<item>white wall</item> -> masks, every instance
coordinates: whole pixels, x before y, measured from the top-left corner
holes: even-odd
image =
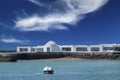
[[[116,46],[120,47],[120,44],[107,44],[93,45],[89,45],[91,46],[85,45],[58,45],[54,42],[53,41],[49,41],[48,43],[42,46],[32,46],[34,47],[27,46],[24,47],[24,46],[19,47],[21,46],[17,47],[17,52],[20,52],[20,48],[26,48],[29,50],[26,52],[31,52],[31,48],[43,48],[43,52],[47,52],[47,47],[51,48],[50,49],[50,52],[62,52],[62,48],[71,48],[71,52],[77,52],[76,49],[78,47],[87,47],[87,49],[88,51],[86,52],[91,52],[91,47],[99,47],[99,51],[100,50],[99,52],[106,52],[104,51],[103,51],[103,47],[116,47],[114,46],[118,47]],[[112,50],[107,50],[109,51],[105,51],[108,52],[114,51]],[[35,52],[37,52],[36,50]],[[81,52],[80,50],[79,52]]]
[[[47,52],[47,48],[50,48],[50,52],[60,52],[61,51],[59,46],[56,44],[52,44],[48,46],[45,45],[44,48],[44,52]]]
[[[17,47],[17,52],[20,52],[20,47]]]
[[[60,47],[56,44],[52,44],[51,47],[51,52],[60,52]]]

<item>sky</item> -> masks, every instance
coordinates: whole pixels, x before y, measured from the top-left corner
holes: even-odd
[[[0,0],[0,50],[15,50],[17,46],[30,46],[43,45],[47,42],[51,40],[55,41],[57,44],[64,45],[86,45],[107,44],[120,44],[120,0]]]

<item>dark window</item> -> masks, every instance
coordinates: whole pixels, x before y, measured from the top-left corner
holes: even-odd
[[[71,51],[71,48],[62,48],[62,51]]]
[[[31,51],[34,52],[35,52],[36,49],[35,48],[31,48]]]
[[[113,50],[113,47],[103,47],[103,51],[112,50]]]
[[[37,52],[43,52],[43,48],[37,48]]]
[[[28,52],[28,48],[20,48],[20,52]]]
[[[50,48],[48,46],[47,48],[47,52],[50,52]]]
[[[114,51],[120,51],[120,47],[114,47]]]
[[[91,51],[99,51],[99,47],[93,47],[92,46]]]
[[[87,51],[87,47],[78,47],[77,46],[76,51]]]

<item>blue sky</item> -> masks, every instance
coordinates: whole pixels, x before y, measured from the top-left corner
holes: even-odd
[[[47,41],[51,40],[55,41],[59,44],[83,44],[87,45],[96,44],[107,44],[120,43],[120,1],[118,0],[0,0],[0,50],[12,50],[16,49],[16,46],[41,45],[45,44]]]

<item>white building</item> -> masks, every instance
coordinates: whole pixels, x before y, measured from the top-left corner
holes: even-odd
[[[57,42],[51,41],[47,42],[45,45],[41,46],[30,46],[32,47],[28,46],[24,46],[26,47],[21,46],[17,47],[17,52],[29,52],[27,53],[32,52],[119,52],[120,50],[120,44],[107,44],[93,45],[59,45],[55,43]]]

